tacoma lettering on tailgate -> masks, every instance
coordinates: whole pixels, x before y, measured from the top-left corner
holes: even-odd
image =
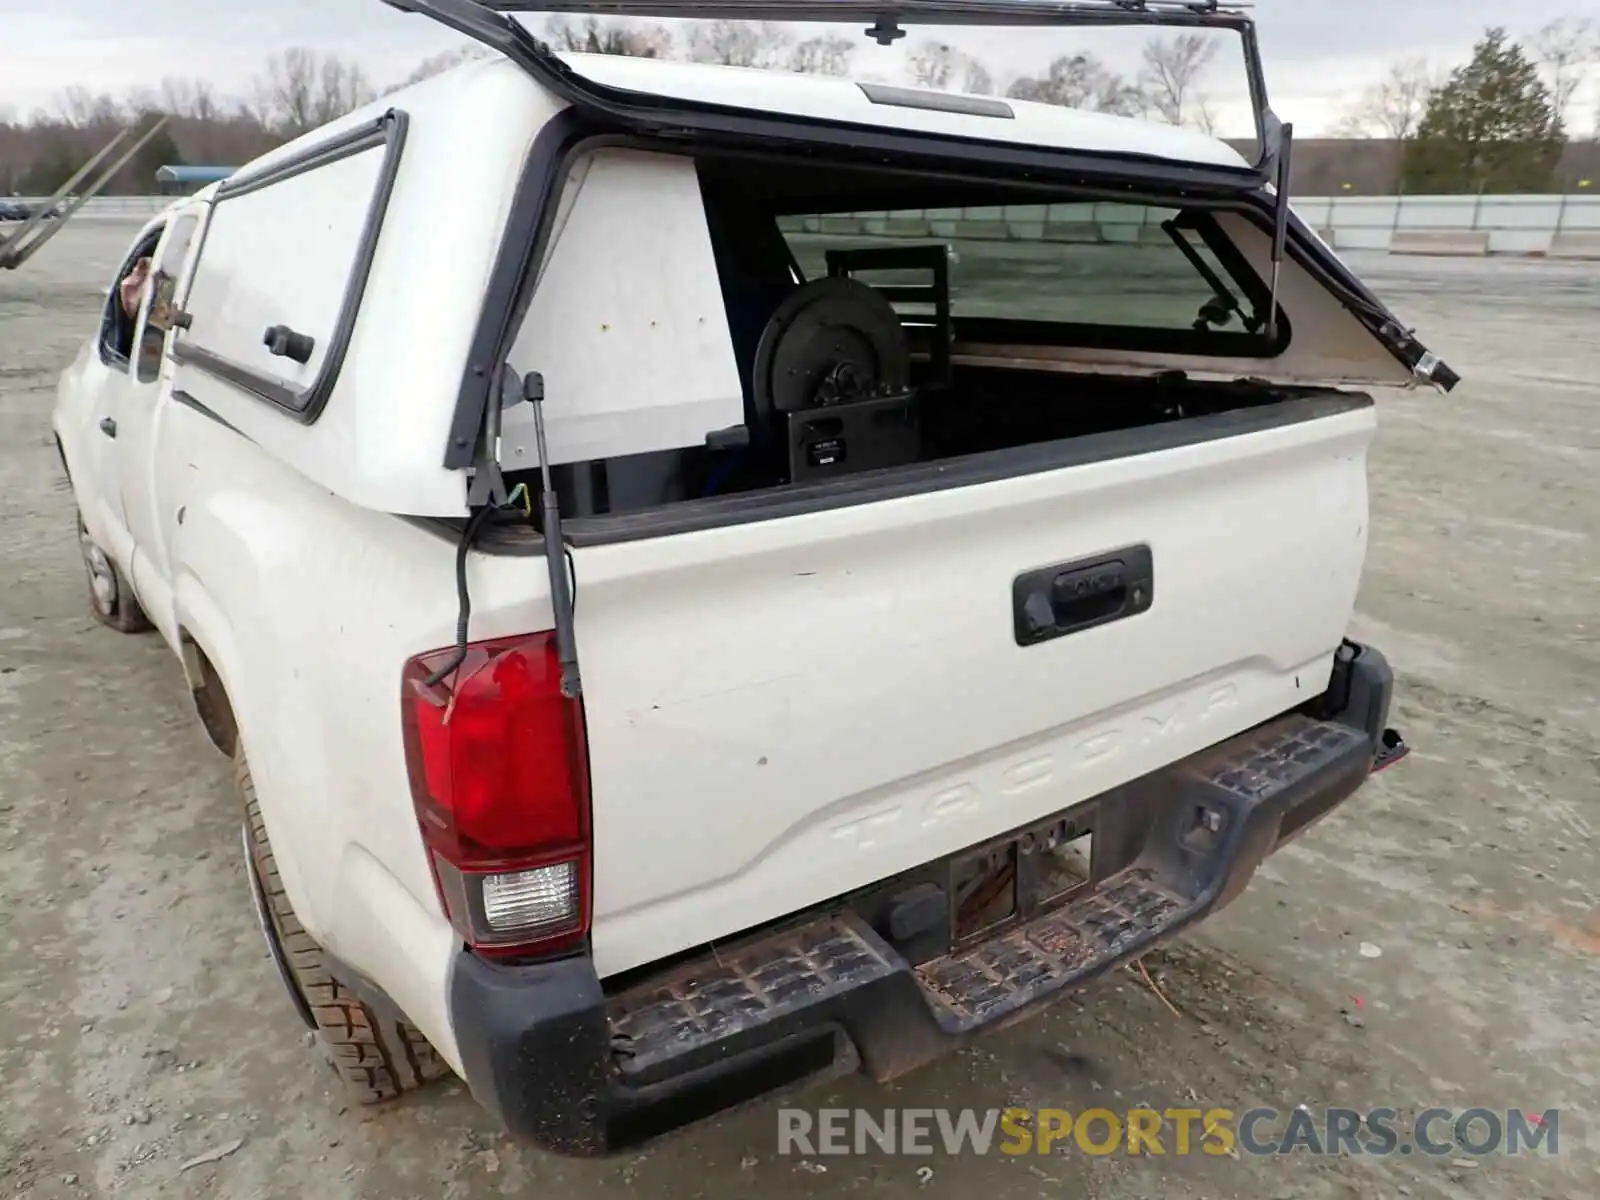
[[[1209,691],[1182,696],[1144,712],[1094,724],[1065,734],[1049,748],[1034,747],[1013,756],[984,763],[974,777],[942,784],[931,795],[916,791],[833,824],[831,837],[851,843],[855,850],[871,850],[904,821],[913,819],[922,830],[933,829],[977,808],[986,795],[1017,796],[1055,782],[1062,773],[1102,764],[1134,749],[1148,749],[1173,739],[1204,720],[1234,708],[1238,702],[1238,686],[1231,682],[1213,686]]]

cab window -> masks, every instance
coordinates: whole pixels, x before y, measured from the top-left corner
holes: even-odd
[[[148,305],[140,338],[140,350],[136,373],[139,382],[154,382],[159,374],[160,362],[175,307],[175,292],[190,245],[199,222],[198,216],[191,214],[177,218],[159,249],[159,260],[153,265],[146,291]]]
[[[138,306],[147,290],[143,288],[135,289],[132,284],[136,277],[148,271],[163,231],[161,226],[147,232],[135,245],[114,274],[103,311],[99,347],[102,360],[109,366],[124,371],[128,370],[139,311]],[[130,300],[134,307],[129,312]]]

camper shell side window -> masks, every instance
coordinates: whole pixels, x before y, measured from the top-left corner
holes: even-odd
[[[191,326],[175,340],[173,354],[179,363],[274,406],[303,423],[314,423],[333,391],[355,327],[403,150],[408,117],[402,110],[393,110],[254,174],[231,178],[218,187],[186,299]]]
[[[191,243],[199,226],[200,218],[196,212],[187,212],[173,218],[157,249],[158,258],[152,262],[147,296],[141,310],[142,323],[137,326],[138,354],[135,378],[141,383],[155,382],[158,378],[167,335],[171,328],[176,304],[176,292]]]

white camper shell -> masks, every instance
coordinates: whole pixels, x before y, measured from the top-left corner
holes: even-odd
[[[1266,105],[1249,19],[1205,4],[899,3],[897,19],[1028,27],[1119,22],[1220,30],[1243,39],[1264,152],[1258,163],[1193,130],[1051,104],[648,58],[550,52],[498,3],[406,0],[501,53],[403,90],[278,149],[150,222],[107,287],[105,321],[63,376],[53,424],[76,498],[94,611],[117,629],[155,628],[181,658],[207,732],[236,761],[261,923],[297,1007],[369,1100],[453,1070],[514,1133],[567,1153],[608,1152],[773,1089],[861,1067],[886,1079],[1172,936],[1238,894],[1257,865],[1405,752],[1385,723],[1393,681],[1379,651],[1346,641],[1368,541],[1367,462],[1380,388],[1456,381],[1287,208],[1288,138]],[[539,5],[613,15],[879,22],[871,5]],[[130,318],[115,285],[144,257],[154,280]]]

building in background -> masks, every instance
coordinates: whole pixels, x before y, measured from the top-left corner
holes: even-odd
[[[156,170],[155,177],[158,193],[169,195],[188,195],[212,183],[226,178],[235,171],[235,167],[175,165],[165,165]]]

